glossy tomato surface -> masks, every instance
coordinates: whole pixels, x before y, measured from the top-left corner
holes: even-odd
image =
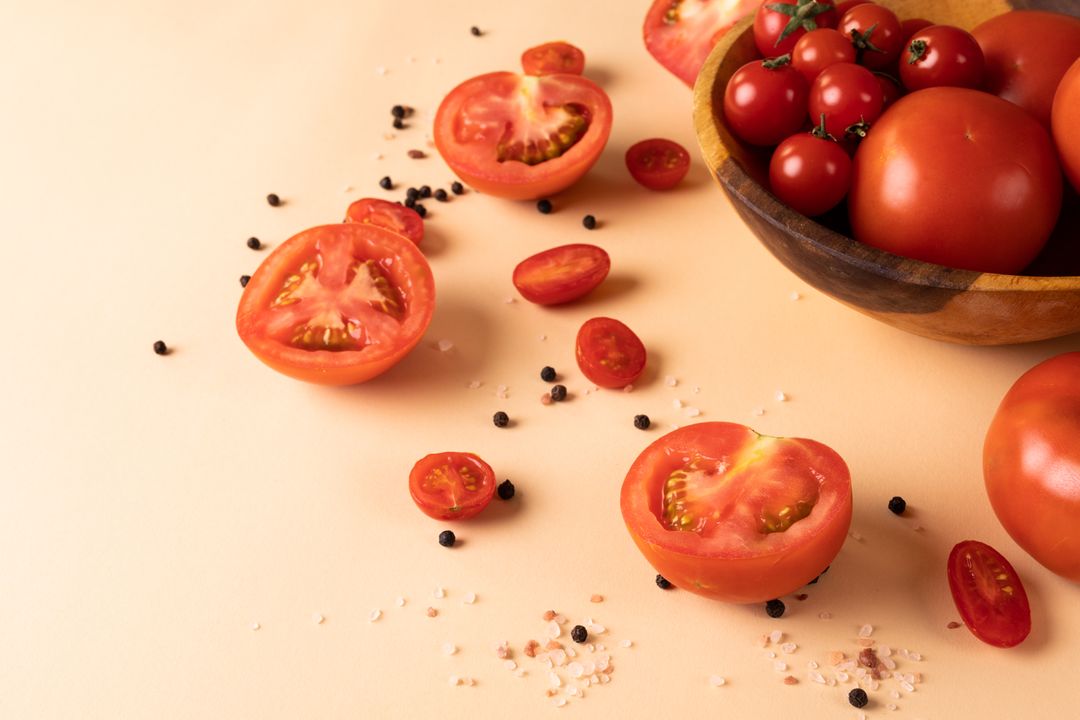
[[[587,244],[570,244],[549,249],[529,257],[517,265],[513,273],[513,283],[522,296],[531,302],[543,305],[561,304],[575,300],[590,292],[602,283],[610,269],[610,257],[601,247]]]
[[[1064,75],[1056,92],[1052,108],[1052,134],[1057,147],[1061,166],[1074,189],[1080,194],[1080,134],[1077,130],[1080,126],[1080,57]]]
[[[836,28],[838,16],[831,0],[818,1],[810,0],[781,0],[776,2],[764,0],[758,8],[754,18],[753,29],[755,44],[763,57],[770,58],[791,53],[798,40],[805,34],[819,28]]]
[[[1048,569],[1075,582],[1080,582],[1080,480],[1080,351],[1055,356],[1035,366],[1018,379],[1001,402],[987,432],[983,453],[984,478],[989,499],[1000,522],[1017,544]]]
[[[852,188],[847,202],[855,239],[891,253],[955,268],[998,273],[1017,273],[1032,261],[1047,241],[1057,221],[1062,195],[1061,176],[1049,136],[1040,124],[1016,106],[988,94],[968,89],[941,87],[918,91],[899,99],[879,121],[859,147],[854,159]]]
[[[643,372],[647,362],[647,353],[644,344],[630,328],[618,320],[605,317],[597,317],[584,322],[576,337],[575,354],[579,368],[588,379],[598,386],[608,388],[623,388],[637,380]]]
[[[796,42],[792,52],[792,66],[803,75],[809,85],[825,68],[838,63],[855,63],[855,50],[850,40],[834,29],[822,28],[805,34]]]
[[[435,301],[434,280],[427,262],[414,243],[400,235],[372,224],[350,223],[315,227],[302,232],[280,245],[264,260],[245,287],[235,320],[240,338],[263,363],[291,377],[320,384],[337,385],[360,383],[385,371],[402,359],[421,339],[432,318]]]
[[[475,454],[462,452],[441,452],[428,455],[417,462],[410,472],[409,481],[410,494],[420,510],[431,517],[442,520],[463,520],[475,516],[490,503],[496,488],[494,472],[488,464]]]
[[[806,120],[808,86],[803,76],[786,61],[766,61],[756,60],[745,64],[732,75],[725,88],[723,104],[724,118],[729,129],[740,139],[749,144],[760,146],[775,145],[800,129]]]
[[[660,191],[672,189],[680,183],[686,175],[690,166],[690,157],[688,151],[676,142],[661,138],[653,138],[637,142],[628,149],[625,158],[626,165],[634,180],[648,189]]]
[[[422,243],[424,231],[424,221],[415,210],[396,203],[374,198],[364,198],[349,204],[344,222],[365,223],[375,225],[390,230],[408,238],[418,246]]]
[[[798,212],[809,217],[818,216],[837,206],[845,197],[850,187],[851,173],[851,159],[847,152],[834,139],[818,137],[810,133],[802,133],[788,138],[778,146],[771,159],[769,168],[770,188],[779,199]]]
[[[645,45],[649,53],[663,66],[688,85],[692,87],[708,55],[719,39],[738,20],[756,10],[762,0],[654,0],[646,15],[643,31]]]
[[[609,137],[612,120],[611,104],[605,92],[593,82],[581,76],[564,74],[534,76],[498,72],[475,77],[460,84],[445,97],[436,113],[434,139],[441,156],[459,177],[482,192],[509,199],[536,199],[557,193],[580,179],[598,159]]]
[[[560,41],[546,43],[526,50],[521,57],[521,62],[525,75],[571,74],[580,75],[584,72],[585,58],[584,52],[572,44]]]
[[[978,541],[969,540],[958,543],[950,552],[947,568],[948,583],[956,606],[965,624],[976,637],[989,644],[999,647],[1012,647],[1023,641],[1030,633],[1031,625],[1030,605],[1022,583],[1008,560],[990,546]]]
[[[901,35],[905,40],[905,48],[910,44],[909,41],[915,33],[925,28],[937,24],[922,18],[909,18],[901,21]]]
[[[810,86],[808,101],[809,115],[814,121],[819,122],[823,114],[825,118],[825,126],[828,132],[839,140],[843,140],[848,129],[860,122],[873,126],[881,114],[885,96],[879,82],[871,72],[864,67],[850,63],[835,63],[820,72]]]
[[[813,440],[764,436],[741,424],[710,422],[685,426],[660,438],[647,447],[632,464],[621,489],[622,517],[635,543],[652,566],[677,587],[715,599],[741,603],[762,602],[788,594],[815,578],[832,562],[846,538],[852,515],[851,481],[847,466],[837,452]]]
[[[936,25],[924,28],[908,38],[906,47],[900,58],[899,67],[900,78],[904,86],[910,91],[933,87],[963,87],[977,89],[982,86],[985,63],[981,48],[973,36],[964,30],[953,26]]]
[[[899,20],[893,11],[883,6],[868,2],[851,8],[840,19],[837,29],[844,35],[853,39],[857,52],[857,62],[873,70],[892,69],[904,45],[904,38]]]

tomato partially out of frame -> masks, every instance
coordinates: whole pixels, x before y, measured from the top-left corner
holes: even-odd
[[[646,49],[660,64],[692,88],[707,57],[720,38],[739,20],[757,9],[762,0],[654,0],[645,18],[643,32]]]
[[[422,242],[424,231],[423,220],[415,210],[393,202],[374,198],[364,198],[349,204],[344,222],[365,223],[385,228],[406,237],[419,246]]]
[[[1023,641],[1030,633],[1031,625],[1030,605],[1022,583],[1008,560],[990,546],[978,541],[969,540],[958,543],[950,552],[947,568],[948,582],[954,601],[964,623],[975,636],[986,643],[999,647],[1012,647]]]
[[[443,520],[463,520],[475,516],[489,504],[496,489],[495,476],[491,467],[475,454],[460,452],[441,452],[428,455],[417,462],[410,472],[409,481],[410,494],[419,509],[432,518]]]
[[[678,185],[687,174],[690,164],[690,156],[686,149],[676,142],[661,138],[653,138],[637,142],[628,149],[625,158],[626,165],[633,179],[646,188],[656,191],[669,190]]]
[[[1067,178],[1075,190],[1080,194],[1080,133],[1076,132],[1080,124],[1080,56],[1063,76],[1056,91],[1052,107],[1051,122],[1052,133],[1058,152],[1062,168]]]
[[[762,602],[788,594],[817,577],[834,559],[846,538],[853,513],[849,468],[835,451],[815,440],[762,436],[744,425],[722,422],[706,422],[682,427],[654,441],[635,460],[624,481],[621,493],[621,515],[634,541],[651,565],[675,586],[714,599],[740,603]]]
[[[587,244],[570,244],[549,249],[529,257],[517,265],[513,273],[513,283],[522,296],[531,302],[543,305],[561,304],[578,299],[595,289],[606,277],[610,269],[610,257],[602,248]]]
[[[263,363],[291,377],[320,384],[341,385],[363,382],[391,368],[420,341],[431,320],[435,302],[434,280],[426,259],[409,239],[372,224],[349,223],[310,228],[284,242],[263,261],[244,289],[235,321],[240,338]]]
[[[585,56],[582,50],[569,43],[561,41],[554,41],[527,49],[520,58],[525,75],[536,75],[564,74],[582,75],[585,65]]]
[[[508,199],[536,199],[557,193],[579,180],[597,161],[610,135],[612,116],[610,100],[601,88],[587,78],[566,74],[532,76],[506,72],[497,72],[474,77],[460,84],[445,97],[436,113],[434,139],[438,151],[457,176],[481,192]]]
[[[644,344],[632,330],[620,321],[605,317],[597,317],[586,321],[579,330],[576,338],[575,352],[578,365],[584,375],[597,386],[616,389],[623,388],[637,380],[643,372],[646,365],[647,355]]]

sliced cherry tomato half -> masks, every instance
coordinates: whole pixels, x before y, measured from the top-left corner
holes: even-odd
[[[523,297],[531,302],[543,305],[561,304],[578,299],[595,289],[606,277],[610,269],[610,258],[602,248],[587,244],[571,244],[553,248],[531,256],[517,265],[513,273],[513,283]]]
[[[433,518],[441,520],[462,520],[473,517],[485,508],[491,501],[496,488],[494,471],[487,463],[475,454],[460,452],[441,452],[428,455],[417,462],[410,472],[409,481],[410,494],[421,511]]]
[[[632,330],[620,321],[605,317],[598,317],[585,321],[576,336],[576,357],[578,365],[584,375],[597,386],[608,388],[623,388],[638,379],[644,371],[647,355],[644,344]]]
[[[434,139],[441,156],[461,179],[482,192],[509,199],[536,199],[557,193],[580,179],[598,159],[609,137],[612,119],[611,103],[605,92],[593,82],[581,76],[564,74],[539,76],[520,75],[508,72],[497,72],[475,77],[460,84],[445,97],[436,114]]]
[[[1008,560],[990,546],[978,541],[969,540],[958,543],[950,552],[947,570],[949,586],[956,606],[964,622],[972,633],[983,642],[999,647],[1012,647],[1023,641],[1031,631],[1030,606],[1023,584]]]
[[[660,138],[654,138],[637,142],[628,149],[625,159],[628,170],[636,182],[649,189],[659,191],[672,189],[681,182],[688,172],[690,164],[690,156],[686,149],[676,142]]]
[[[851,473],[837,452],[813,440],[764,436],[743,425],[719,421],[684,426],[656,440],[637,457],[626,476],[621,491],[621,513],[632,538],[650,564],[677,587],[715,599],[741,603],[762,602],[791,593],[820,574],[834,559],[846,539],[852,515]]]
[[[720,38],[740,19],[756,10],[762,0],[654,0],[646,16],[643,31],[645,44],[648,51],[660,64],[679,78],[687,85],[692,87],[707,57]]]
[[[391,368],[419,342],[431,320],[435,301],[434,281],[426,259],[409,239],[373,224],[349,223],[316,227],[304,231],[284,242],[263,261],[244,289],[235,321],[240,338],[263,363],[291,377],[320,384],[339,385],[361,383]]]
[[[393,202],[372,198],[364,198],[349,204],[344,222],[366,223],[385,228],[406,237],[419,246],[423,240],[424,226],[422,218],[415,210]]]
[[[583,73],[585,65],[585,56],[582,50],[569,43],[561,41],[554,41],[530,48],[523,53],[521,60],[523,70],[526,75],[535,75],[566,74],[579,75]]]

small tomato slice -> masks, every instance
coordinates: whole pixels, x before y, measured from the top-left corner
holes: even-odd
[[[690,156],[686,149],[676,142],[660,138],[654,138],[637,142],[629,148],[625,157],[627,167],[634,180],[648,189],[659,191],[672,189],[681,182],[688,172],[690,164]]]
[[[645,346],[634,332],[620,321],[605,317],[597,317],[586,321],[579,330],[576,339],[576,357],[578,365],[584,375],[597,386],[608,388],[622,388],[632,383],[640,377],[645,368],[647,356]]]
[[[460,178],[482,192],[509,199],[536,199],[557,193],[579,180],[598,159],[610,135],[612,119],[611,103],[605,92],[593,82],[581,76],[565,74],[534,76],[497,72],[474,77],[460,84],[445,97],[436,113],[434,141],[441,156]]]
[[[762,602],[788,594],[818,576],[834,559],[846,538],[852,515],[851,476],[842,458],[830,448],[813,440],[762,436],[743,424],[712,422],[685,426],[654,441],[634,460],[621,488],[622,517],[636,545],[657,571],[680,588],[715,599],[741,603]]]
[[[579,75],[583,73],[585,65],[585,56],[582,50],[569,43],[561,41],[554,41],[530,48],[523,53],[521,60],[523,70],[526,75],[535,75],[566,74]]]
[[[426,260],[411,240],[373,224],[349,223],[310,228],[284,242],[263,261],[244,289],[236,316],[237,331],[245,344],[263,363],[291,377],[320,384],[341,385],[363,382],[391,368],[419,342],[431,321],[435,301],[434,280]]]
[[[531,302],[543,305],[553,305],[573,301],[592,291],[606,278],[610,269],[610,257],[602,248],[587,244],[571,244],[553,248],[531,256],[517,265],[513,273],[513,283],[523,297]]]
[[[475,454],[459,452],[441,452],[428,455],[417,462],[410,472],[409,481],[410,494],[419,509],[432,518],[443,520],[462,520],[475,516],[489,504],[495,492],[495,477],[492,468]]]
[[[419,246],[422,242],[424,230],[423,220],[415,210],[393,202],[372,198],[363,198],[349,205],[344,222],[366,223],[385,228],[406,237]]]
[[[644,40],[647,50],[660,64],[679,78],[687,85],[692,87],[707,57],[721,36],[739,20],[757,9],[762,0],[654,0],[646,16],[643,30]]]
[[[998,647],[1012,647],[1023,641],[1030,633],[1031,625],[1030,605],[1023,586],[1011,563],[990,546],[978,541],[969,540],[958,543],[952,550],[948,559],[948,582],[956,607],[969,630],[982,641]]]

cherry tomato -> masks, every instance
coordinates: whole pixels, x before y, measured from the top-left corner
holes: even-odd
[[[604,250],[596,246],[587,244],[571,244],[553,248],[531,256],[517,265],[513,273],[513,283],[523,297],[531,302],[543,305],[551,305],[565,303],[580,298],[594,289],[607,277],[610,267],[610,258]]]
[[[870,3],[852,7],[840,19],[838,30],[847,37],[852,38],[856,48],[858,62],[866,67],[874,70],[887,69],[894,66],[903,46],[904,40],[899,19],[891,10],[879,5]]]
[[[782,201],[798,212],[810,217],[820,215],[837,206],[847,196],[851,180],[851,160],[849,155],[834,139],[819,128],[813,132],[794,135],[783,141],[777,148],[770,161],[769,174],[771,191]]]
[[[415,210],[396,203],[374,198],[364,198],[349,204],[344,222],[366,223],[385,228],[406,237],[419,246],[422,242],[424,231],[423,220]]]
[[[971,32],[982,48],[986,62],[986,90],[1020,106],[1036,117],[1045,127],[1049,127],[1054,93],[1065,72],[1080,55],[1080,19],[1056,13],[1037,11],[1013,11],[991,18],[978,26]]]
[[[674,141],[658,138],[640,141],[631,146],[626,153],[625,160],[629,172],[638,183],[651,190],[669,190],[678,185],[687,174],[690,164],[690,156],[686,149]]]
[[[836,63],[855,63],[855,50],[850,40],[834,29],[824,28],[805,33],[796,43],[792,52],[792,66],[802,74],[809,84],[827,67]]]
[[[436,113],[434,139],[441,156],[460,178],[482,192],[509,199],[534,199],[554,194],[568,187],[581,178],[597,160],[609,137],[612,119],[611,103],[603,90],[586,78],[574,75],[523,76],[507,72],[497,72],[475,77],[460,84],[445,97]]]
[[[983,642],[999,647],[1012,647],[1023,641],[1030,633],[1031,625],[1030,605],[1022,583],[1008,560],[990,546],[978,541],[969,540],[958,543],[950,552],[947,569],[948,580],[953,599],[962,619],[972,633]]]
[[[881,73],[875,73],[875,76],[881,88],[883,96],[882,112],[884,113],[890,106],[904,94],[902,88],[888,75]]]
[[[585,65],[585,56],[582,50],[567,42],[558,41],[547,43],[527,49],[522,55],[521,59],[524,75],[536,75],[565,74],[582,75]]]
[[[873,125],[881,114],[884,97],[881,86],[873,74],[864,67],[849,63],[838,63],[828,67],[817,76],[810,88],[808,104],[810,116],[818,119],[824,113],[827,132],[839,139],[843,139],[848,129],[859,122]]]
[[[433,518],[441,520],[463,520],[475,516],[489,504],[496,489],[495,476],[491,467],[475,454],[459,452],[441,452],[425,456],[414,465],[409,476],[409,487],[412,498],[421,511]]]
[[[1058,355],[1037,365],[1017,380],[1001,402],[987,432],[983,453],[984,478],[989,499],[1000,522],[1017,544],[1048,569],[1075,582],[1080,580],[1080,485],[1080,351]]]
[[[871,4],[871,0],[843,0],[835,5],[837,16],[838,18],[842,18],[847,11],[856,6],[866,4]]]
[[[736,22],[756,9],[762,0],[654,0],[646,16],[643,29],[644,41],[648,52],[664,67],[692,88],[704,61],[718,41]]]
[[[1075,190],[1080,193],[1080,133],[1076,132],[1080,124],[1080,57],[1064,75],[1056,92],[1052,108],[1052,134],[1058,150],[1061,165],[1066,175]]]
[[[419,342],[431,320],[436,299],[432,271],[416,246],[403,236],[372,224],[350,223],[312,228],[299,233],[275,249],[260,265],[243,291],[236,318],[237,331],[245,344],[263,363],[291,377],[320,384],[340,385],[364,382],[395,365]]]
[[[939,86],[978,88],[982,85],[985,63],[980,46],[971,34],[957,27],[942,25],[934,25],[917,32],[907,41],[907,48],[901,56],[899,66],[900,78],[906,88],[910,91]]]
[[[838,18],[832,0],[784,0],[777,2],[765,0],[760,5],[754,17],[753,30],[755,43],[762,56],[769,58],[791,53],[797,41],[806,33],[821,28],[835,28]]]
[[[928,20],[920,18],[910,18],[901,21],[901,35],[904,39],[904,47],[910,46],[910,40],[914,34],[926,28],[936,24]]]
[[[1018,273],[1039,253],[1054,227],[1061,204],[1062,182],[1051,141],[1040,124],[1016,106],[986,93],[960,88],[925,89],[902,98],[880,119],[859,147],[854,160],[852,188],[848,200],[849,214],[856,239],[889,252],[950,267],[987,272]]]
[[[637,380],[644,371],[647,355],[643,343],[631,329],[617,320],[605,317],[597,317],[584,322],[577,335],[575,346],[577,363],[583,374],[597,386],[608,388],[623,388]]]
[[[725,89],[723,107],[728,128],[740,139],[752,145],[767,146],[775,145],[801,128],[806,119],[807,95],[807,82],[790,64],[787,57],[765,61],[755,60],[744,65],[731,76]]]
[[[851,479],[847,466],[837,452],[813,440],[760,435],[748,427],[734,423],[712,422],[684,426],[656,440],[637,457],[625,478],[621,492],[621,513],[631,536],[650,564],[678,588],[719,600],[743,603],[760,602],[786,595],[818,576],[834,559],[846,538],[852,515]]]

